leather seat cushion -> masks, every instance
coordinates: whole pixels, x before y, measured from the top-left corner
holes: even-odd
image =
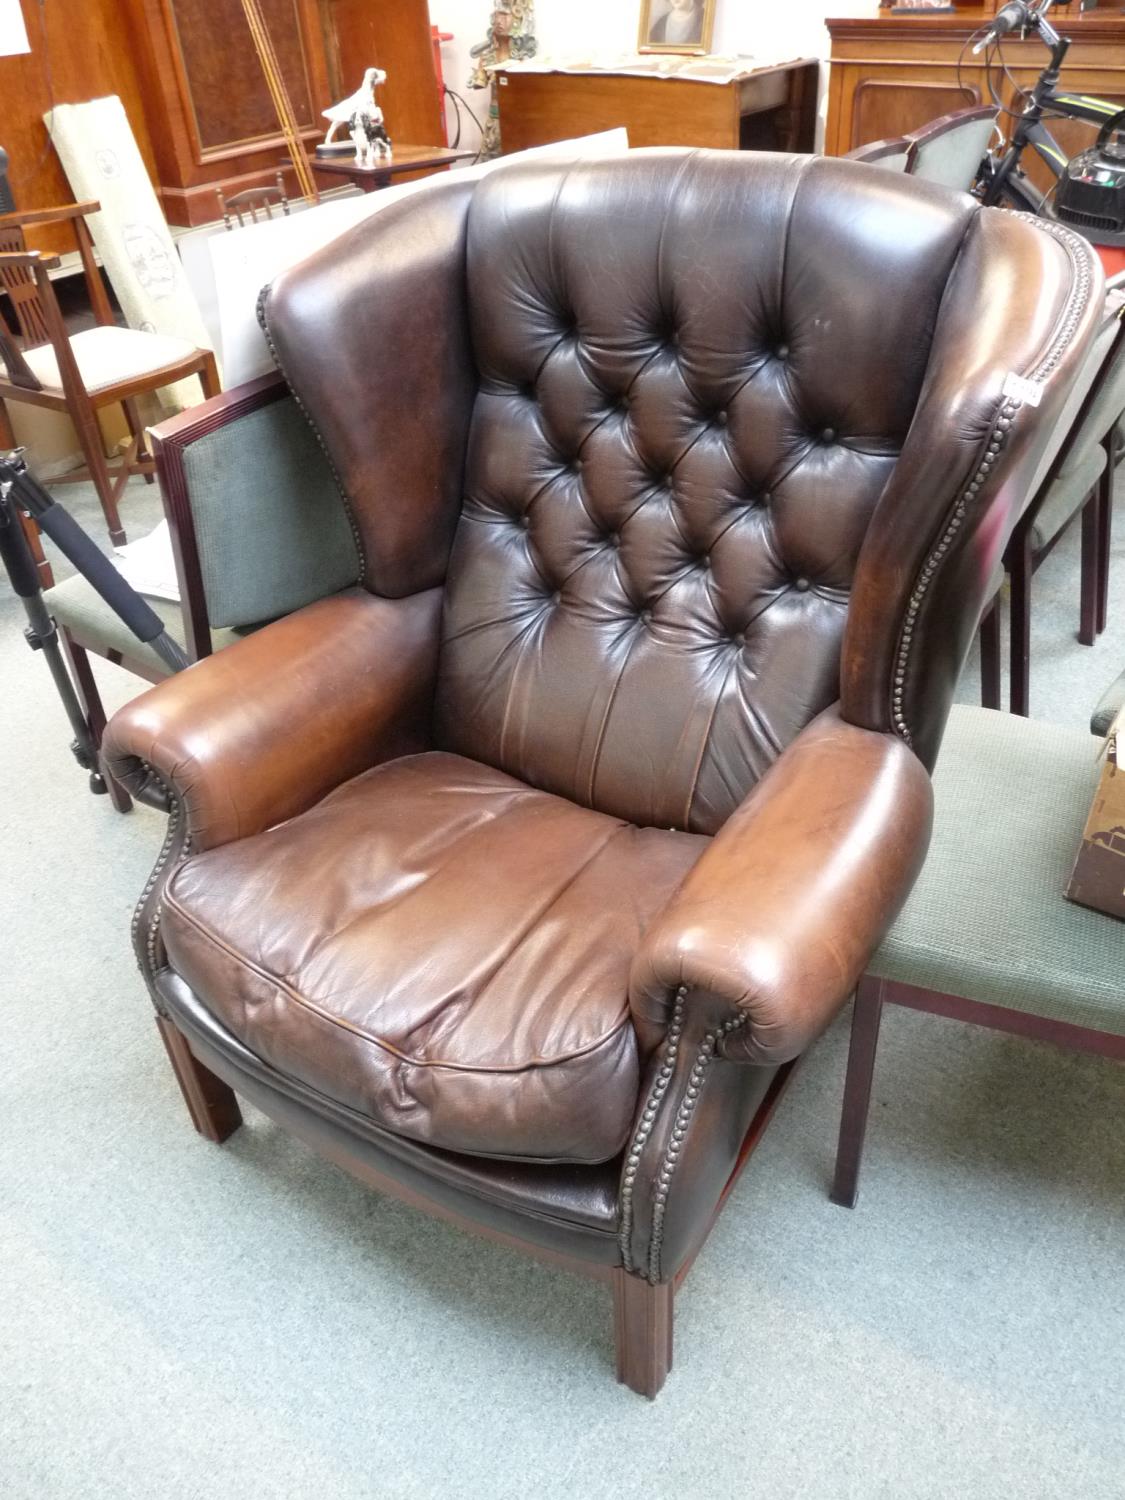
[[[161,929],[171,965],[238,1039],[271,1066],[404,1136],[458,1152],[536,1161],[599,1162],[618,1154],[632,1125],[639,1086],[638,1048],[627,1008],[627,971],[642,932],[707,844],[702,836],[636,827],[530,787],[506,774],[450,753],[424,753],[383,764],[345,784],[311,811],[272,830],[189,858],[171,880]]]

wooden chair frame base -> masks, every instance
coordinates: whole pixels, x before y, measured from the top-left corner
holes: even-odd
[[[617,1380],[638,1394],[654,1400],[672,1368],[675,1291],[685,1278],[766,1127],[791,1078],[795,1063],[780,1067],[751,1122],[735,1164],[712,1217],[674,1281],[654,1284],[617,1266],[599,1264],[530,1243],[468,1219],[376,1170],[358,1157],[330,1154],[330,1158],[364,1183],[464,1229],[580,1275],[608,1284],[612,1294]],[[243,1121],[237,1097],[230,1084],[196,1058],[187,1037],[167,1017],[157,1015],[156,1024],[195,1129],[207,1140],[220,1145]]]
[[[856,991],[834,1180],[830,1195],[833,1202],[844,1207],[854,1207],[857,1197],[882,1014],[885,1004],[893,1004],[1064,1047],[1125,1061],[1125,1037],[978,1001],[867,975],[861,981]]]

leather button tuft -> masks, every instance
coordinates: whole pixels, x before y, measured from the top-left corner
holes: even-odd
[[[772,503],[773,497],[772,492],[767,490],[762,493],[761,498],[761,503],[767,506]]]
[[[562,598],[561,591],[556,590],[551,597],[554,604],[559,604]]]
[[[641,623],[647,625],[651,623],[653,617],[651,610],[645,609],[640,614],[639,618]]]
[[[717,412],[714,419],[717,425],[722,426],[726,426],[729,420],[729,413],[724,409]]]
[[[831,427],[826,427],[821,434],[821,441],[826,444],[831,443],[836,439],[836,430]]]
[[[519,517],[518,525],[521,529],[526,530],[531,526],[530,517],[526,512]]]
[[[808,578],[804,577],[798,577],[795,581],[795,588],[800,592],[805,592],[809,590],[810,586],[810,582]]]
[[[776,357],[780,360],[786,360],[789,356],[790,350],[787,344],[781,343],[776,350]]]
[[[621,537],[619,532],[615,531],[608,534],[607,539],[609,545],[615,548],[620,546],[621,542]]]

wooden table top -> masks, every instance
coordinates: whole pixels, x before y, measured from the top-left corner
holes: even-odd
[[[359,182],[388,177],[397,173],[437,168],[461,160],[476,157],[477,151],[426,145],[394,144],[392,158],[383,161],[376,167],[365,168],[357,165],[352,155],[329,158],[309,157],[310,164],[314,171],[343,176]]]

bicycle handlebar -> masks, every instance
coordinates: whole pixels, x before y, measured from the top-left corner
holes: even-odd
[[[979,54],[985,47],[1011,32],[1033,26],[1036,30],[1051,29],[1046,22],[1046,14],[1054,0],[1049,0],[1037,6],[1025,0],[1010,0],[996,14],[972,50],[974,55]]]

